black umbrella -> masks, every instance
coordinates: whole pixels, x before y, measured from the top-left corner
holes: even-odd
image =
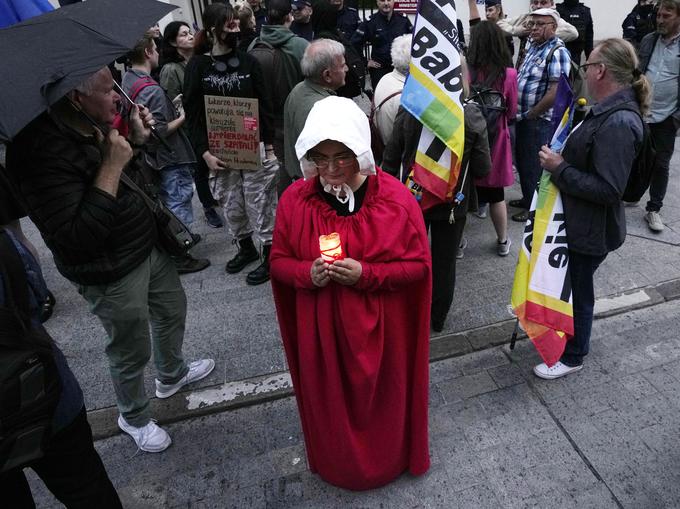
[[[155,0],[89,0],[82,3],[70,5],[0,30],[0,140],[5,141],[9,140],[32,120],[87,78],[112,61],[129,51],[149,27],[169,12],[178,7]]]

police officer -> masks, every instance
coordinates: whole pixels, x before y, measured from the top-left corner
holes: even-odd
[[[590,8],[581,3],[576,0],[565,0],[560,4],[556,4],[556,9],[564,20],[574,26],[578,32],[578,38],[574,41],[564,43],[571,54],[571,58],[577,63],[581,63],[581,53],[585,52],[586,60],[593,49],[593,23]]]
[[[643,37],[656,30],[656,12],[654,0],[638,0],[637,4],[627,16],[622,24],[623,34],[623,38],[629,41],[637,49]]]
[[[390,53],[391,45],[395,38],[405,34],[412,33],[413,28],[409,19],[402,14],[394,12],[394,0],[377,0],[378,12],[372,15],[370,19],[361,23],[350,40],[351,44],[361,52],[365,43],[370,42],[372,46],[371,56],[367,63],[372,86],[374,90],[381,77],[393,70]]]
[[[335,7],[337,10],[337,28],[341,33],[346,41],[350,41],[352,37],[359,25],[360,19],[357,8],[348,6],[346,0],[328,0],[330,5]]]

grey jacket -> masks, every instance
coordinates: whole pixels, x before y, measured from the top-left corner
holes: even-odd
[[[167,124],[179,116],[171,100],[160,85],[156,83],[155,85],[148,86],[140,90],[134,101],[147,107],[152,114],[156,122],[155,127],[158,134],[163,137],[174,151],[172,153],[160,144],[155,144],[145,154],[145,161],[153,168],[159,170],[169,166],[195,163],[196,159],[190,143],[183,130],[179,129],[168,135],[167,130]],[[151,77],[146,73],[135,69],[130,69],[125,74],[122,81],[122,86],[128,95],[132,93],[138,80]]]
[[[659,32],[654,32],[645,36],[640,43],[638,51],[639,63],[639,69],[643,74],[647,71],[651,57],[657,42],[660,36]],[[678,74],[678,91],[677,93],[678,107],[675,112],[671,115],[675,123],[676,128],[680,127],[680,71]],[[678,54],[680,54],[680,38],[678,41]]]
[[[643,124],[639,114],[633,111],[623,110],[610,113],[612,109],[624,103],[639,112],[633,89],[627,87],[594,106],[578,129],[570,135],[562,152],[564,161],[552,175],[552,180],[562,193],[569,250],[592,256],[604,255],[622,246],[626,235],[626,226],[624,210],[621,198],[625,189],[631,169],[643,139]]]

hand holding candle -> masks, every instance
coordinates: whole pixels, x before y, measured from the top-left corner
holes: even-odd
[[[321,235],[319,238],[319,244],[321,256],[326,262],[331,263],[335,261],[344,259],[344,255],[340,235],[336,231],[327,235]]]

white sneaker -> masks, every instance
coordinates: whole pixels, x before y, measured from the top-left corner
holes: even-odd
[[[499,241],[497,241],[497,252],[499,256],[503,257],[507,256],[510,252],[510,247],[512,244],[511,240],[508,236],[503,244]]]
[[[583,365],[571,367],[564,364],[559,361],[551,367],[549,367],[544,363],[535,366],[533,370],[535,375],[543,379],[550,380],[562,377],[582,369]]]
[[[473,213],[477,218],[483,219],[487,217],[488,215],[488,209],[489,205],[490,204],[486,203],[478,206],[478,210],[477,211]]]
[[[655,211],[648,211],[644,217],[648,224],[650,230],[657,232],[663,231],[665,227],[660,217],[659,212]]]
[[[464,256],[464,251],[468,245],[468,241],[466,237],[462,237],[462,238],[456,252],[456,259],[462,259]]]
[[[190,363],[189,370],[185,376],[176,383],[172,384],[167,384],[163,383],[157,379],[155,380],[156,388],[156,396],[159,398],[167,398],[175,394],[183,387],[191,383],[202,379],[209,375],[215,367],[215,363],[213,359],[204,359]]]
[[[126,422],[122,415],[119,415],[118,421],[118,425],[120,429],[131,436],[140,450],[153,453],[161,452],[168,448],[171,444],[171,439],[167,432],[157,425],[153,419],[146,425],[140,428],[134,427]]]

